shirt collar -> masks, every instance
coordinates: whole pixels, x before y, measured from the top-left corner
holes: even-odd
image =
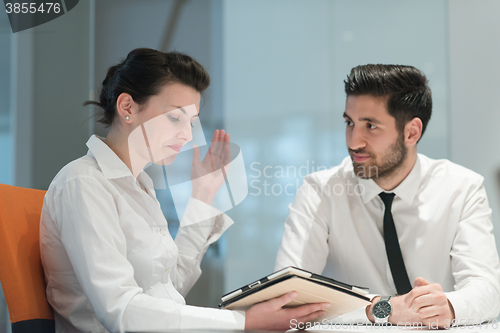
[[[89,139],[86,144],[89,149],[87,155],[93,156],[97,162],[101,170],[106,178],[111,179],[125,177],[129,176],[133,176],[130,170],[122,160],[111,150],[107,144],[103,142],[104,138],[94,135],[92,135]]]
[[[421,175],[421,167],[420,158],[418,154],[415,164],[410,172],[406,178],[395,188],[391,192],[395,193],[399,197],[405,202],[409,205],[411,205],[420,185]],[[380,192],[385,191],[381,187],[377,185],[373,179],[363,179],[359,178],[358,182],[362,187],[363,189],[361,194],[363,201],[365,204],[377,196]]]

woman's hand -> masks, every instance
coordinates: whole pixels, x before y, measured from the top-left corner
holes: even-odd
[[[230,139],[229,135],[222,130],[216,130],[209,148],[208,152],[200,162],[200,154],[198,146],[195,145],[193,151],[193,159],[191,171],[192,189],[192,194],[191,196],[204,202],[211,205],[215,195],[225,180],[227,170],[223,167],[228,166],[231,159],[230,144],[229,146]]]
[[[296,292],[291,292],[279,297],[255,305],[246,311],[245,330],[263,330],[286,331],[292,328],[291,320],[297,320],[296,323],[307,322],[326,314],[323,310],[329,307],[330,303],[316,303],[304,305],[294,308],[282,308],[298,296]]]

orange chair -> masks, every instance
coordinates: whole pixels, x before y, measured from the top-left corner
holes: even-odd
[[[39,241],[39,227],[41,210],[45,191],[22,188],[0,184],[0,281],[2,285],[10,316],[13,333],[21,333],[55,332],[53,311],[47,301],[45,292],[46,286],[43,269],[40,258]]]

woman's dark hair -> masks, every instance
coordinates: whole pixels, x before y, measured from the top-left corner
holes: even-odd
[[[367,64],[353,68],[345,81],[345,91],[348,96],[355,95],[368,95],[387,98],[386,102],[389,114],[395,118],[398,131],[402,133],[406,124],[412,119],[416,117],[420,118],[423,124],[422,135],[425,131],[427,125],[431,117],[432,109],[432,98],[430,89],[426,78],[424,74],[414,67],[410,66],[396,65]]]
[[[159,93],[162,87],[169,83],[180,83],[190,87],[201,93],[210,85],[210,77],[204,68],[195,60],[189,56],[178,52],[170,52],[166,53],[147,48],[139,48],[131,51],[122,62],[109,68],[106,77],[102,83],[100,94],[99,102],[89,101],[83,103],[84,106],[91,104],[101,107],[104,111],[101,117],[98,121],[107,125],[106,127],[111,125],[116,114],[116,105],[118,96],[122,93],[128,93],[138,105],[144,105],[148,101],[150,97]]]

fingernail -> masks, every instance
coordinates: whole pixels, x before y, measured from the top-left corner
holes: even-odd
[[[291,298],[294,299],[297,297],[297,293],[296,292],[292,292],[290,295]]]
[[[326,312],[324,311],[320,311],[318,317],[325,316],[326,314]]]
[[[326,303],[324,306],[324,308],[328,308],[332,306],[331,305],[330,303]]]

